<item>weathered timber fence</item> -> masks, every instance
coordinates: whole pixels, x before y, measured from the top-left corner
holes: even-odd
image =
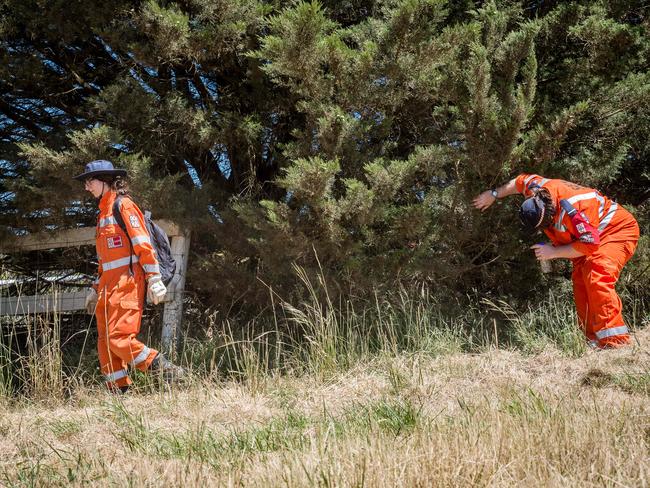
[[[163,220],[155,222],[162,227],[170,238],[171,252],[177,264],[176,272],[168,286],[168,292],[164,300],[162,335],[163,347],[170,351],[175,349],[183,311],[183,298],[188,259],[190,236],[182,231],[176,224]],[[79,291],[27,296],[0,297],[0,315],[22,315],[83,310],[88,291]],[[50,233],[41,233],[15,238],[9,243],[0,243],[0,255],[20,252],[95,245],[95,227],[85,227]]]

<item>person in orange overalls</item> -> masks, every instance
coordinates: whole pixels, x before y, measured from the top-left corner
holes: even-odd
[[[146,292],[150,302],[157,304],[165,297],[166,289],[159,272],[159,266],[142,213],[135,203],[128,197],[125,180],[127,170],[114,168],[110,161],[98,160],[87,164],[83,173],[73,178],[85,182],[85,189],[100,201],[96,232],[96,247],[99,265],[98,276],[86,301],[87,312],[96,316],[98,332],[98,352],[101,371],[110,390],[125,392],[131,383],[127,369],[128,365],[140,370],[160,372],[166,380],[175,380],[183,376],[184,371],[167,360],[156,350],[147,346],[136,338],[140,328]],[[120,202],[120,209],[128,234],[124,233],[113,214],[113,205],[118,194],[125,195]]]
[[[561,258],[571,259],[573,266],[572,278],[574,297],[579,324],[591,345],[600,348],[616,347],[630,343],[629,331],[623,320],[621,299],[616,292],[615,285],[623,267],[635,252],[639,236],[639,227],[633,216],[621,206],[596,190],[563,180],[546,178],[533,174],[522,174],[498,188],[482,192],[473,201],[474,206],[483,212],[498,199],[517,193],[523,194],[526,198],[521,207],[519,214],[524,227],[531,231],[542,230],[552,242],[552,246],[541,244],[531,246],[538,260],[543,261]]]

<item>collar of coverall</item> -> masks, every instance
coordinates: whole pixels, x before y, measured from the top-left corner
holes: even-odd
[[[105,212],[110,209],[111,209],[116,197],[116,192],[109,190],[105,192],[99,201],[99,207],[100,211]]]

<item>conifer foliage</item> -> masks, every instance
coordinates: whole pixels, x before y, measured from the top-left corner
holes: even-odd
[[[480,215],[470,207],[471,196],[525,171],[576,180],[599,188],[633,209],[647,230],[650,189],[650,35],[650,11],[644,1],[502,1],[388,0],[312,1],[212,0],[82,2],[4,0],[1,4],[0,127],[0,219],[5,235],[94,223],[92,203],[72,179],[90,159],[106,158],[129,170],[136,198],[158,216],[176,219],[194,232],[189,285],[208,305],[261,308],[269,299],[268,285],[286,298],[297,292],[293,264],[323,275],[343,294],[360,297],[403,284],[426,282],[439,289],[463,293],[476,288],[514,293],[530,290],[531,257],[517,224],[515,199]],[[650,258],[640,250],[639,264]]]

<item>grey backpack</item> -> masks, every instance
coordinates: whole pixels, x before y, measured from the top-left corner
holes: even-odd
[[[159,264],[161,277],[164,284],[168,285],[174,275],[176,268],[176,263],[172,255],[169,239],[165,231],[152,220],[149,212],[145,212],[145,224],[151,239],[151,243],[157,258]],[[131,249],[133,251],[133,245],[125,225],[120,206],[123,195],[118,195],[115,200],[113,207],[113,215],[120,227],[128,237]],[[130,269],[133,273],[132,265],[132,251],[131,256]]]

